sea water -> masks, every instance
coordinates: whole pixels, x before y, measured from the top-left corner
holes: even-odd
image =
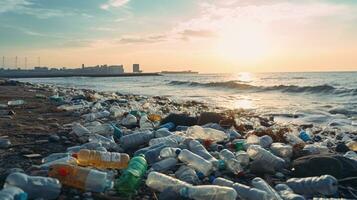
[[[334,127],[341,127],[349,129],[356,129],[357,121],[357,72],[316,72],[300,73],[248,73],[226,74],[181,74],[157,76],[119,77],[104,78],[82,77],[51,78],[35,79],[17,79],[25,82],[52,84],[60,86],[77,88],[94,89],[100,91],[105,91],[118,92],[124,94],[134,94],[152,96],[166,96],[175,101],[181,101],[192,100],[206,103],[211,106],[216,106],[231,109],[237,109],[241,108],[255,111],[260,114],[274,115],[276,120],[282,122],[307,123],[314,123]]]

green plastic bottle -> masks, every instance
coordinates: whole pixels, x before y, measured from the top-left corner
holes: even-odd
[[[148,165],[144,155],[140,153],[140,155],[133,157],[130,161],[127,168],[115,183],[115,188],[120,196],[129,197],[134,194],[137,189],[139,188],[141,181],[147,170]]]

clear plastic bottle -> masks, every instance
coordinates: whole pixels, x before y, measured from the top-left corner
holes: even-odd
[[[94,121],[94,120],[103,118],[108,117],[110,116],[110,112],[106,110],[98,112],[94,113],[91,113],[83,115],[84,119],[87,121]]]
[[[106,136],[115,134],[114,133],[114,129],[112,125],[110,124],[102,124],[100,125],[91,127],[87,127],[87,128],[91,133],[96,134],[104,135]]]
[[[167,145],[177,144],[183,141],[185,139],[181,136],[175,135],[171,135],[169,136],[158,138],[154,138],[149,141],[149,144],[150,146],[155,145],[160,143],[169,144]]]
[[[181,149],[179,148],[170,147],[167,147],[163,148],[160,152],[160,157],[163,158],[171,158],[169,157],[176,158],[178,156],[181,151]]]
[[[161,128],[159,129],[154,132],[155,138],[167,137],[168,136],[173,135],[172,131],[171,133],[167,128]]]
[[[159,129],[160,128],[161,129],[162,128],[166,128],[170,131],[171,131],[175,128],[175,124],[171,122],[170,122],[160,125]]]
[[[257,177],[253,179],[252,182],[253,187],[254,187],[260,190],[265,191],[268,195],[270,199],[278,200],[282,200],[282,199],[278,193],[267,183],[261,178],[259,177]]]
[[[80,124],[78,123],[74,123],[72,127],[72,131],[79,137],[86,136],[84,135],[89,135],[92,133],[89,130]]]
[[[12,101],[8,101],[8,103],[6,103],[10,106],[16,106],[25,104],[25,101],[23,100],[14,100]]]
[[[298,136],[291,132],[287,132],[289,133],[284,134],[284,136],[286,140],[289,144],[293,146],[301,144],[302,144],[306,143],[298,137]]]
[[[248,153],[244,151],[239,151],[235,153],[235,156],[238,161],[241,165],[243,167],[247,166],[249,163],[250,162]]]
[[[74,153],[78,152],[82,149],[97,150],[102,149],[103,147],[101,143],[93,142],[89,142],[87,143],[86,143],[80,146],[76,146],[68,147],[66,151],[71,154]]]
[[[326,195],[332,195],[336,193],[338,189],[338,181],[333,176],[329,175],[324,175],[319,177],[297,178],[292,178],[287,180],[286,183],[295,193],[305,195],[315,195],[319,194]]]
[[[213,157],[199,141],[195,140],[190,140],[188,144],[189,150],[194,153],[209,161],[217,161],[217,159]]]
[[[183,165],[175,172],[175,177],[182,181],[183,181],[190,184],[197,185],[200,181],[198,176],[194,169],[191,168],[187,166]]]
[[[70,155],[70,153],[55,153],[51,154],[48,156],[42,159],[42,163],[45,163],[60,159],[66,157]]]
[[[154,163],[159,161],[160,159],[160,153],[163,148],[168,147],[164,144],[162,145],[161,145],[153,149],[148,150],[144,155],[145,155],[145,158],[148,164],[150,165]]]
[[[154,134],[150,131],[144,131],[142,132],[138,132],[131,134],[123,136],[120,139],[120,143],[124,149],[137,148],[142,145],[148,143],[154,136]]]
[[[148,151],[154,149],[163,145],[164,144],[156,144],[158,145],[149,146],[139,149],[138,150],[134,152],[134,156],[137,156],[141,154],[144,154]]]
[[[144,115],[140,117],[139,123],[140,129],[146,129],[151,130],[155,127],[154,126],[153,122],[152,122],[149,120],[147,115]]]
[[[212,172],[213,168],[213,164],[200,156],[191,152],[191,151],[185,149],[181,151],[178,157],[180,161],[181,161],[187,164],[198,171],[202,173],[203,173],[203,175],[207,176]]]
[[[196,126],[192,126],[187,129],[186,134],[187,137],[191,137],[195,139],[210,140],[215,141],[213,142],[218,142],[226,140],[229,137],[228,134],[227,134],[222,131],[210,128],[204,128],[200,126],[194,125]]]
[[[158,191],[161,192],[168,188],[170,188],[174,191],[178,193],[181,189],[185,187],[190,186],[190,184],[169,176],[162,173],[156,172],[150,172],[146,180],[146,185],[150,188]]]
[[[17,187],[13,186],[9,186],[4,188],[0,191],[0,199],[3,200],[27,200],[28,196],[26,192],[25,192],[21,189]]]
[[[238,174],[242,172],[243,170],[242,166],[241,166],[239,161],[238,161],[233,153],[227,149],[223,149],[219,154],[221,159],[225,162],[227,169],[234,174]]]
[[[160,161],[153,164],[152,166],[152,170],[159,172],[164,172],[173,168],[176,167],[176,166],[178,162],[176,158],[167,158],[165,159]]]
[[[275,186],[276,191],[278,191],[278,192],[283,199],[286,200],[304,200],[306,199],[302,196],[294,193],[293,191],[288,185],[284,184],[279,184]]]
[[[273,154],[282,158],[291,158],[293,154],[293,149],[291,145],[289,145],[282,143],[273,143],[272,145],[271,143],[270,149]]]
[[[128,114],[122,119],[121,124],[125,126],[131,126],[136,125],[138,120],[137,119],[134,115],[130,114]]]
[[[109,148],[116,149],[118,145],[116,144],[114,139],[113,136],[107,137],[97,134],[93,134],[91,135],[90,135],[88,140],[90,141],[88,142],[98,143],[102,144],[102,146],[106,147],[104,148]]]
[[[48,169],[51,166],[57,164],[68,164],[77,165],[77,159],[69,155],[68,156],[55,160],[45,163],[44,162],[41,166],[40,164],[40,168],[44,169]]]
[[[115,187],[120,196],[130,197],[139,187],[141,183],[142,179],[145,174],[147,170],[147,163],[144,155],[140,154],[140,155],[133,157],[130,161],[128,167],[115,183]]]
[[[114,182],[109,178],[107,173],[93,169],[76,166],[71,165],[67,164],[57,164],[51,166],[49,172],[49,176],[52,177],[57,178],[62,184],[67,186],[72,187],[86,191],[95,192],[103,192],[108,189],[112,188]]]
[[[101,169],[123,169],[127,168],[130,159],[129,155],[124,153],[108,152],[103,152],[92,150],[83,149],[73,156],[77,158],[78,164],[82,166],[92,166]]]
[[[218,185],[227,187],[231,187],[236,190],[238,197],[244,200],[270,200],[270,198],[268,194],[264,191],[254,188],[238,183],[235,183],[229,180],[222,178],[215,178],[212,183],[215,185]]]
[[[264,147],[262,148],[267,148],[273,143],[273,139],[268,135],[264,135],[264,136],[259,137],[259,142],[260,146]]]
[[[321,144],[315,143],[313,144],[309,144],[305,145],[303,149],[304,151],[309,153],[310,154],[324,154],[329,153],[329,151],[328,147],[320,145]]]
[[[304,142],[311,141],[312,140],[310,135],[305,131],[301,131],[299,134],[300,140],[301,138]]]
[[[233,188],[215,185],[202,185],[198,186],[193,186],[185,187],[180,190],[180,195],[186,198],[188,198],[196,200],[234,200],[237,198],[237,194],[235,190]]]
[[[28,194],[29,199],[56,199],[59,195],[61,192],[61,184],[58,180],[54,178],[35,176],[30,176],[23,173],[16,172],[11,174],[6,178],[4,187],[13,186],[15,186],[21,189]]]
[[[248,147],[247,152],[250,158],[254,160],[258,160],[262,165],[264,163],[265,165],[270,167],[275,170],[279,170],[283,168],[285,164],[285,161],[281,158],[278,157],[274,155],[270,152],[257,145],[252,145]]]

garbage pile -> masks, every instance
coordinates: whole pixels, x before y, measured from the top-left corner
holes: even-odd
[[[72,112],[78,116],[78,121],[65,125],[71,128],[70,137],[76,138],[78,145],[68,148],[66,152],[58,152],[43,158],[41,165],[36,168],[41,176],[28,175],[19,169],[13,169],[6,178],[4,186],[0,193],[0,199],[6,200],[47,199],[56,199],[68,188],[84,192],[78,199],[99,199],[103,197],[120,197],[124,199],[155,199],[166,200],[183,199],[206,200],[226,200],[243,199],[247,200],[268,199],[286,200],[342,198],[349,199],[357,199],[357,138],[355,134],[332,129],[325,129],[313,126],[283,125],[276,124],[273,120],[245,112],[224,111],[218,112],[200,104],[190,103],[183,106],[161,97],[148,97],[110,93],[97,93],[93,91],[50,87],[46,88],[56,94],[47,98],[56,105],[58,111]]]

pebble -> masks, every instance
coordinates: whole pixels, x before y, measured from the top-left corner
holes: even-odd
[[[48,139],[49,142],[57,142],[61,139],[60,138],[58,135],[54,134],[55,135],[50,135]]]

